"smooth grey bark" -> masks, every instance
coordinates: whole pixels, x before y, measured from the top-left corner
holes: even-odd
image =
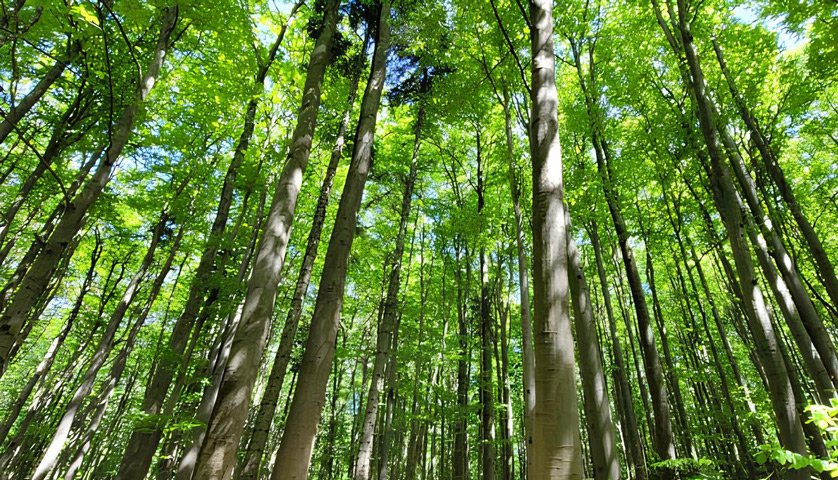
[[[296,387],[272,473],[272,480],[302,480],[306,478],[317,428],[325,400],[326,386],[334,353],[336,339],[346,282],[349,256],[356,229],[356,224],[365,185],[372,161],[371,156],[378,110],[386,76],[387,58],[390,46],[390,2],[385,0],[380,5],[376,42],[370,75],[362,102],[351,162],[325,259],[316,302]]]
[[[601,124],[599,108],[596,100],[599,94],[596,83],[596,76],[592,57],[590,61],[587,80],[582,68],[580,46],[574,38],[570,38],[577,75],[585,97],[587,113],[598,170],[602,181],[603,191],[617,236],[637,318],[641,350],[648,380],[655,420],[653,442],[655,450],[662,459],[672,459],[676,456],[667,388],[664,384],[664,375],[651,324],[651,320],[634,254],[628,243],[629,235],[619,202],[619,195],[613,181],[610,149],[602,134],[603,125]],[[593,48],[589,53],[593,57]]]
[[[583,388],[583,406],[587,424],[594,480],[620,480],[620,470],[618,450],[606,384],[601,357],[601,348],[599,342],[590,294],[580,255],[572,235],[570,216],[566,206],[565,217],[569,271],[568,276],[576,335],[579,361],[579,370]]]
[[[524,419],[525,451],[527,471],[532,471],[532,436],[534,417],[533,417],[535,402],[534,367],[532,330],[529,291],[529,272],[520,204],[520,194],[513,165],[514,151],[513,144],[512,121],[509,103],[509,95],[504,83],[504,103],[505,133],[507,148],[508,173],[514,214],[518,273],[518,284],[520,295],[521,327],[522,337],[522,370],[524,393]]]
[[[533,439],[533,470],[529,472],[531,480],[564,479],[581,479],[583,474],[575,377],[574,346],[569,315],[568,294],[566,231],[564,212],[561,150],[559,141],[557,109],[558,100],[555,79],[555,57],[553,42],[553,0],[529,0],[532,65],[532,115],[529,135],[533,172],[533,204],[532,208],[534,309],[533,314],[533,341],[535,364],[535,399]]]
[[[462,259],[460,255],[461,248],[459,241],[455,240],[456,261],[455,272],[457,291],[458,348],[457,373],[457,402],[454,423],[452,430],[453,439],[452,452],[452,480],[468,480],[468,426],[466,410],[468,406],[468,395],[470,372],[468,366],[471,359],[471,351],[469,347],[468,330],[468,322],[464,297],[468,298],[470,289],[471,271],[471,260],[467,244],[464,249],[465,253],[466,277],[465,286],[463,285],[461,267]]]
[[[378,419],[379,399],[385,378],[385,370],[391,350],[396,348],[397,328],[397,318],[399,314],[398,296],[400,285],[402,262],[415,182],[417,175],[419,148],[421,144],[421,130],[424,119],[424,107],[420,104],[416,120],[413,152],[410,171],[405,181],[400,213],[399,228],[389,270],[387,292],[380,326],[377,333],[376,348],[373,364],[372,378],[367,396],[355,465],[354,480],[370,480],[372,471],[372,457],[376,423]]]
[[[148,96],[158,77],[169,46],[169,41],[178,17],[177,5],[164,9],[160,32],[152,57],[142,78],[138,78],[134,99],[124,111],[110,138],[109,146],[95,173],[67,208],[38,256],[20,282],[16,294],[0,318],[0,376],[8,368],[12,347],[24,340],[18,336],[34,307],[41,298],[73,239],[84,224],[88,210],[98,198],[110,180],[121,154],[133,131],[134,122],[142,104]]]
[[[485,246],[481,244],[479,250],[480,286],[480,297],[479,310],[481,343],[480,356],[480,369],[479,398],[481,408],[480,417],[481,460],[480,464],[482,472],[481,479],[486,480],[494,480],[496,451],[495,442],[495,426],[494,393],[492,384],[493,324],[490,308],[488,267]],[[481,131],[477,127],[476,138],[477,168],[477,210],[479,221],[483,225],[483,210],[485,206],[485,190],[483,152],[481,141]]]
[[[194,418],[204,426],[209,423],[215,404],[229,357],[235,330],[241,317],[241,306],[225,318],[217,343],[210,355],[213,363],[210,372],[210,383],[203,388],[202,397]],[[199,453],[206,434],[206,428],[199,427],[193,430],[190,444],[186,447],[181,455],[175,476],[176,480],[190,480],[193,475]],[[260,231],[254,228],[247,250],[247,254],[243,255],[236,280],[240,284],[244,281],[250,266],[250,260],[255,250]],[[267,189],[261,194],[257,211],[256,225],[261,224],[267,195]],[[239,222],[243,222],[246,209],[243,209]]]
[[[595,146],[598,167],[602,180],[604,193],[617,236],[628,283],[636,315],[641,354],[644,360],[645,372],[649,387],[654,415],[654,447],[661,459],[672,459],[676,456],[668,393],[664,381],[664,377],[660,355],[658,352],[651,320],[636,260],[628,242],[629,234],[619,203],[618,194],[613,184],[611,169],[610,149],[604,139],[599,139],[599,146]],[[592,135],[593,141],[597,141],[597,135],[595,130]]]
[[[322,234],[322,228],[326,218],[326,211],[331,195],[331,190],[339,163],[342,157],[345,144],[345,137],[351,117],[369,38],[368,29],[356,64],[349,90],[348,107],[341,122],[322,183],[298,278],[280,338],[279,344],[253,426],[246,452],[240,464],[240,471],[235,475],[242,480],[255,480],[258,476],[260,465],[269,437],[269,433],[293,348],[295,336],[303,308],[303,304],[309,285]]]
[[[683,0],[678,0],[678,15],[676,27],[679,33],[691,78],[685,78],[694,98],[700,126],[710,158],[711,180],[714,185],[713,194],[727,230],[739,279],[744,306],[758,355],[765,372],[772,404],[777,420],[781,445],[787,449],[803,455],[807,453],[805,437],[796,407],[788,372],[783,360],[776,332],[772,324],[766,304],[755,276],[754,269],[742,229],[744,222],[736,198],[737,194],[729,171],[723,161],[723,156],[713,109],[705,93],[706,85],[699,58],[694,46],[686,5]],[[808,473],[804,470],[789,472],[790,478],[808,478]]]
[[[257,250],[253,269],[249,278],[241,315],[215,405],[196,464],[194,474],[196,478],[230,478],[236,463],[236,452],[243,432],[254,385],[259,371],[259,365],[270,329],[270,323],[298,197],[310,153],[312,136],[315,128],[324,74],[329,61],[339,2],[332,0],[326,6],[324,27],[316,42],[310,58],[302,102],[286,163],[277,181],[271,207],[265,222],[263,235]]]

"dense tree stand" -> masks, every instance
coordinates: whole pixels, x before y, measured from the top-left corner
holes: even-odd
[[[307,480],[556,480],[825,479],[838,476],[838,276],[838,3],[802,2],[541,0],[275,0],[234,1],[14,0],[0,3],[0,476],[0,480]]]

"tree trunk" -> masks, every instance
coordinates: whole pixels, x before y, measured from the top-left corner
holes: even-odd
[[[533,471],[529,473],[532,480],[563,479],[582,479],[582,460],[574,365],[574,349],[568,306],[567,253],[564,214],[561,149],[559,144],[553,37],[553,6],[551,0],[530,0],[532,74],[530,144],[533,167],[533,274],[534,296],[533,326],[536,392],[533,437]]]
[[[67,471],[64,476],[65,480],[73,480],[82,463],[84,456],[89,450],[95,435],[105,414],[109,401],[125,370],[128,357],[132,351],[137,337],[142,326],[145,322],[169,272],[180,245],[185,229],[182,225],[166,259],[151,286],[145,306],[134,322],[122,347],[115,358],[107,378],[100,388],[100,392],[87,408],[94,410],[94,416],[90,421],[88,426],[82,435]]]
[[[314,439],[322,410],[335,344],[346,281],[349,256],[356,229],[356,217],[359,211],[365,185],[371,165],[371,156],[377,116],[386,73],[386,62],[390,44],[390,3],[385,0],[380,7],[375,49],[370,76],[361,106],[361,111],[355,138],[352,160],[338,210],[333,231],[325,259],[317,298],[296,387],[271,479],[302,480],[306,478]]]
[[[231,348],[230,355],[204,442],[197,460],[194,476],[198,478],[230,478],[236,462],[236,453],[244,427],[255,381],[259,371],[259,364],[267,338],[273,309],[303,175],[308,162],[311,140],[315,127],[324,73],[329,60],[337,13],[338,2],[333,0],[327,4],[324,28],[317,40],[309,64],[304,91],[303,106],[300,111],[286,165],[278,179],[271,208],[265,223],[264,231],[249,280],[241,317]]]
[[[582,381],[584,396],[583,405],[587,424],[594,480],[620,480],[620,470],[617,444],[614,436],[614,428],[611,417],[610,403],[600,354],[601,350],[597,335],[590,295],[581,260],[581,255],[575,244],[570,227],[570,214],[565,208],[565,219],[569,270],[568,275],[579,356],[579,370]]]
[[[95,274],[95,270],[102,253],[102,244],[98,237],[97,241],[90,255],[91,263],[85,278],[81,285],[79,294],[68,317],[59,333],[53,340],[43,359],[38,365],[12,405],[0,429],[0,445],[2,445],[35,387],[40,381],[42,385],[45,377],[55,361],[59,351],[81,311],[85,297],[89,291]]]
[[[106,362],[113,348],[116,333],[135,298],[150,266],[154,258],[155,252],[165,231],[168,217],[165,213],[156,225],[147,251],[138,270],[130,280],[106,327],[82,378],[58,424],[57,429],[32,476],[33,480],[44,480],[56,465],[81,406],[93,389],[98,372]]]
[[[81,51],[80,44],[76,41],[69,41],[67,47],[67,51],[65,55],[55,61],[55,62],[33,88],[16,106],[12,106],[0,124],[0,144],[2,144],[11,132],[16,129],[19,122],[34,106],[61,75],[64,71],[68,64],[72,63]]]
[[[754,116],[748,108],[740,94],[733,78],[728,69],[722,52],[715,37],[712,41],[717,58],[741,117],[751,134],[750,139],[756,145],[768,173],[774,182],[797,224],[805,240],[804,244],[809,250],[823,279],[823,283],[829,297],[834,305],[838,305],[838,279],[835,272],[834,266],[827,255],[820,239],[799,204],[793,190],[786,180],[785,175],[777,160],[777,156]]]
[[[514,155],[512,125],[508,92],[504,87],[504,102],[505,130],[509,171],[510,190],[512,199],[516,232],[516,243],[521,319],[522,345],[522,370],[524,393],[524,421],[525,449],[527,472],[532,471],[532,448],[533,416],[535,401],[534,368],[533,346],[529,289],[529,272],[520,204],[519,200],[520,194],[515,174],[513,161]]]
[[[457,366],[457,402],[453,430],[452,472],[453,480],[468,480],[468,433],[467,428],[468,424],[466,410],[468,406],[469,372],[468,367],[470,360],[470,354],[468,334],[468,323],[465,303],[470,291],[470,258],[466,247],[465,252],[465,259],[467,275],[465,288],[462,280],[460,250],[459,245],[455,245],[457,256],[455,268],[457,287],[458,346],[459,346]]]
[[[256,123],[256,115],[266,76],[276,54],[282,38],[280,33],[271,49],[268,59],[262,64],[254,79],[254,94],[247,106],[243,128],[225,176],[215,217],[191,285],[184,309],[172,329],[168,347],[174,355],[163,359],[151,376],[143,401],[142,410],[147,415],[158,415],[163,412],[166,395],[179,365],[189,360],[188,353],[184,356],[190,336],[198,318],[219,248],[223,239],[240,167],[246,155]],[[145,478],[162,435],[162,424],[150,429],[135,427],[127,446],[116,478],[122,480]]]
[[[394,250],[392,254],[387,291],[381,323],[377,334],[376,351],[373,363],[372,379],[367,397],[364,419],[362,426],[353,480],[369,480],[372,476],[372,455],[375,427],[377,421],[380,392],[384,382],[385,368],[387,364],[391,348],[395,349],[396,329],[397,317],[399,313],[398,296],[400,284],[401,267],[414,188],[417,172],[418,155],[421,139],[421,130],[424,117],[424,107],[420,104],[416,120],[413,153],[410,171],[406,179],[401,205],[399,227]]]
[[[615,380],[615,389],[622,398],[620,399],[625,417],[623,428],[623,434],[628,444],[626,448],[630,455],[634,477],[640,480],[646,480],[647,472],[644,452],[632,399],[631,390],[626,373],[626,365],[619,339],[605,270],[603,265],[600,242],[596,224],[592,223],[587,230],[591,240],[597,266],[597,270],[609,325],[612,346],[614,353],[614,359],[616,368],[614,372]]]

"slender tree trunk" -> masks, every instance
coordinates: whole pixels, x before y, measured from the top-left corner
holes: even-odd
[[[233,342],[216,403],[196,465],[194,476],[198,478],[229,478],[236,463],[236,453],[243,430],[259,365],[269,331],[270,323],[298,196],[310,152],[311,139],[314,131],[325,69],[328,63],[337,14],[338,1],[332,0],[327,5],[324,28],[317,40],[309,64],[304,91],[303,106],[300,111],[286,165],[277,181],[274,197],[248,284],[241,318]]]
[[[98,237],[97,241],[90,255],[91,263],[80,289],[79,294],[68,317],[59,333],[53,340],[43,359],[38,365],[12,405],[0,429],[0,446],[4,442],[29,397],[38,383],[43,384],[45,378],[55,361],[60,349],[70,332],[81,311],[84,300],[90,289],[95,274],[95,270],[102,253],[102,244]]]
[[[625,424],[623,428],[624,436],[627,440],[627,449],[633,462],[631,466],[635,478],[642,480],[647,478],[647,472],[643,447],[632,399],[631,392],[626,373],[626,365],[623,354],[621,344],[617,335],[617,329],[605,270],[603,265],[600,242],[596,224],[592,223],[588,229],[588,233],[591,240],[597,266],[597,270],[609,325],[611,340],[616,368],[614,373],[617,392],[623,396],[621,400],[625,416]]]
[[[584,394],[584,407],[593,467],[593,477],[597,480],[620,480],[620,469],[617,444],[615,439],[607,388],[600,355],[601,349],[597,335],[590,295],[579,252],[575,244],[570,227],[570,214],[565,208],[565,219],[569,270],[568,275],[579,356],[579,368]]]
[[[195,418],[199,422],[205,425],[209,422],[217,399],[226,365],[229,359],[234,332],[241,318],[241,306],[236,311],[228,315],[223,325],[216,352],[210,358],[214,359],[212,366],[210,384],[205,386],[201,398]],[[206,429],[200,427],[193,430],[192,435],[192,440],[181,456],[176,475],[176,480],[190,480],[193,475],[198,455],[206,434]],[[245,280],[253,253],[260,233],[260,229],[254,229],[247,252],[243,257],[240,264],[237,279],[238,285]],[[260,225],[262,221],[267,191],[263,191],[258,205],[256,224]],[[243,221],[245,214],[244,208],[239,221]]]
[[[530,145],[533,164],[533,273],[534,299],[533,324],[536,396],[533,436],[533,468],[530,479],[582,479],[582,460],[574,365],[574,349],[569,315],[568,294],[566,232],[563,197],[561,148],[559,143],[553,38],[553,5],[551,0],[530,0],[532,71]]]
[[[468,406],[469,374],[470,353],[465,298],[468,298],[470,289],[470,258],[467,247],[465,248],[466,280],[464,287],[462,279],[460,249],[459,245],[455,245],[457,256],[455,268],[457,287],[458,347],[459,345],[457,368],[457,403],[453,428],[452,465],[452,472],[453,480],[468,480],[468,423],[466,410]]]
[[[76,41],[69,41],[67,47],[67,51],[65,55],[55,61],[55,62],[27,95],[16,105],[12,106],[0,124],[0,144],[2,144],[11,132],[16,129],[19,122],[38,102],[45,93],[55,82],[59,78],[66,68],[68,64],[72,63],[81,51],[80,44]]]
[[[481,408],[481,415],[480,420],[482,480],[494,480],[496,451],[495,442],[495,419],[493,387],[492,382],[492,364],[493,346],[492,333],[494,323],[491,316],[489,293],[489,280],[485,246],[481,245],[479,250],[480,282],[480,302],[479,306],[481,337],[480,374],[480,387],[479,392]],[[485,192],[483,156],[481,141],[481,132],[478,128],[476,137],[477,167],[477,211],[480,224],[484,225],[483,211],[485,204]]]
[[[782,279],[776,278],[772,283],[772,288],[777,286],[781,292],[786,290],[788,295],[778,294],[790,297],[796,307],[798,318],[810,338],[806,343],[811,342],[817,352],[821,366],[809,371],[817,381],[817,370],[826,370],[826,375],[822,375],[819,385],[823,402],[828,404],[828,398],[834,395],[834,388],[838,386],[838,359],[830,336],[821,320],[793,262],[777,232],[761,206],[753,180],[747,170],[735,144],[726,127],[720,125],[720,133],[735,175],[738,179],[745,202],[750,209],[750,215],[743,211],[743,216],[746,220],[746,228],[756,248],[767,253],[773,258]],[[768,262],[761,262],[764,270],[770,267]],[[778,296],[777,300],[781,303],[785,300]],[[782,288],[781,283],[785,284],[786,289]]]
[[[372,455],[375,427],[377,419],[380,392],[384,382],[385,368],[387,364],[391,348],[396,349],[394,341],[397,337],[396,324],[399,313],[398,296],[400,284],[401,268],[415,182],[417,174],[419,149],[421,140],[421,130],[424,117],[424,109],[420,103],[414,130],[415,135],[411,168],[405,183],[401,206],[399,228],[391,261],[387,291],[381,323],[377,335],[376,352],[373,363],[372,379],[367,397],[364,420],[362,426],[353,480],[369,480],[372,476]]]
[[[322,410],[343,300],[350,252],[356,229],[356,217],[359,211],[365,184],[371,165],[371,152],[380,100],[383,89],[390,42],[390,2],[384,0],[380,7],[375,49],[370,76],[361,106],[361,112],[355,139],[352,160],[336,217],[334,228],[325,259],[320,285],[297,384],[272,474],[272,480],[301,480],[306,478],[314,439]]]
[[[44,294],[56,270],[67,252],[67,248],[83,225],[88,210],[98,198],[108,183],[118,160],[133,131],[134,122],[143,102],[147,97],[160,73],[169,45],[169,41],[177,20],[178,9],[176,5],[167,8],[164,14],[158,40],[150,62],[145,72],[136,87],[135,98],[125,110],[115,128],[104,158],[100,163],[95,174],[68,206],[66,211],[56,226],[39,255],[21,281],[16,294],[0,318],[0,376],[8,368],[11,350],[25,339],[18,335],[33,309]]]
[[[88,408],[94,411],[94,415],[77,444],[76,451],[64,476],[65,480],[71,480],[76,478],[76,473],[81,466],[84,458],[91,446],[93,438],[97,431],[105,414],[110,399],[121,379],[127,364],[128,357],[132,351],[141,328],[148,316],[169,272],[180,245],[185,229],[183,224],[175,239],[168,255],[151,286],[144,308],[134,322],[123,344],[114,361],[107,378],[100,389],[99,393]]]
[[[532,447],[533,417],[535,402],[534,367],[533,346],[529,289],[529,272],[519,197],[520,196],[513,163],[514,154],[512,124],[508,93],[504,83],[504,101],[505,131],[507,146],[507,159],[509,166],[509,174],[510,190],[512,199],[516,232],[517,259],[521,317],[523,382],[524,392],[524,421],[525,449],[527,472],[532,471]]]
[[[671,459],[676,457],[668,394],[664,381],[663,371],[642,283],[634,254],[628,243],[629,235],[618,201],[618,195],[613,185],[610,161],[610,151],[605,141],[600,139],[599,148],[595,147],[598,159],[598,168],[603,181],[605,195],[617,236],[629,287],[636,313],[641,351],[644,361],[645,371],[650,391],[654,416],[654,447],[661,459]]]
[[[232,202],[239,169],[244,161],[255,127],[257,111],[266,76],[276,55],[283,36],[281,31],[271,49],[268,59],[261,65],[254,79],[254,95],[247,104],[243,128],[225,177],[215,217],[203,252],[192,282],[184,309],[172,329],[168,346],[174,355],[159,364],[152,375],[143,400],[142,411],[148,415],[157,415],[163,412],[165,399],[178,366],[189,360],[187,345],[204,301],[209,281],[224,234]],[[155,428],[135,428],[128,443],[117,477],[121,480],[131,480],[144,477],[147,473],[162,435],[162,425]]]

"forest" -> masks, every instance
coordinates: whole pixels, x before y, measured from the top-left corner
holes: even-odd
[[[838,2],[822,0],[0,0],[0,479],[237,480],[524,480],[829,479],[838,474]]]

